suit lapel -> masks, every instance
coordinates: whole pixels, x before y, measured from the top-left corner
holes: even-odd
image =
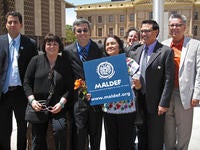
[[[72,58],[77,59],[75,60],[81,64],[82,62],[80,59],[79,52],[78,54],[78,49],[76,45],[76,42],[75,42],[72,47],[72,50],[74,57]]]
[[[6,71],[9,63],[9,44],[8,35],[7,34],[3,37],[3,41],[5,41],[1,43],[3,48],[1,49],[4,50],[6,58],[5,61]]]
[[[90,58],[94,56],[91,55],[93,55],[91,49],[93,49],[93,45],[92,42],[91,42],[88,53],[87,60],[88,60],[92,59]]]
[[[185,38],[184,41],[181,54],[180,65],[179,69],[180,71],[183,65],[183,63],[186,57],[188,50],[188,46],[189,48],[190,43],[188,43],[189,39],[187,38]]]
[[[19,55],[18,60],[20,59],[21,54],[24,49],[26,44],[25,41],[23,34],[22,36],[21,34],[20,41],[19,52],[18,50]]]
[[[143,50],[144,46],[139,47],[136,51],[137,51],[135,58],[135,60],[139,65],[140,63],[141,57]]]
[[[157,42],[157,43],[154,49],[152,54],[151,55],[147,65],[147,69],[149,65],[156,59],[159,54],[160,56],[161,50],[161,44]]]
[[[5,45],[3,46],[5,49],[6,55],[8,59],[9,57],[9,44],[8,35],[6,34],[4,38],[4,40],[5,42],[1,43]]]

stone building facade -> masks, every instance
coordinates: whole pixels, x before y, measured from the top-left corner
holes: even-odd
[[[97,3],[84,5],[80,5],[76,6],[77,18],[83,17],[89,20],[92,24],[92,38],[96,40],[96,41],[104,39],[108,34],[114,34],[119,36],[123,38],[127,29],[132,26],[139,28],[142,20],[147,19],[153,19],[153,0],[127,0],[125,1],[117,1]],[[164,33],[167,34],[165,37],[168,37],[168,21],[168,17],[173,13],[178,13],[183,14],[188,18],[187,25],[187,29],[186,34],[196,39],[200,39],[200,0],[165,0],[164,5]]]
[[[25,34],[30,37],[34,38],[37,42],[39,44],[40,42],[48,32],[51,32],[56,34],[64,39],[65,39],[66,35],[65,28],[65,8],[69,8],[74,7],[73,5],[69,3],[64,0],[5,0],[0,0],[0,34],[2,34],[6,33],[5,24],[5,14],[9,11],[15,10],[21,13],[23,17],[23,23],[24,27],[21,34]]]

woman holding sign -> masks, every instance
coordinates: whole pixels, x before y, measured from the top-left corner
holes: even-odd
[[[135,100],[123,100],[121,101],[109,103],[104,104],[103,108],[104,114],[105,138],[106,136],[106,150],[133,150],[134,148],[134,142],[135,132],[134,123],[136,115]],[[123,44],[123,43],[120,38],[114,35],[110,35],[105,39],[104,43],[104,47],[106,55],[109,56],[117,55],[123,53],[124,53]],[[140,79],[133,79],[132,80],[131,75],[135,74],[135,72],[131,74],[132,67],[136,68],[139,67],[138,65],[133,59],[127,58],[127,62],[128,68],[130,75],[131,82],[135,89],[139,89],[141,88],[141,84],[139,80]]]

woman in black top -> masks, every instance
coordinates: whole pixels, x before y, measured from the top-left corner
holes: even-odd
[[[44,110],[49,111],[49,120],[43,123],[32,123],[32,146],[33,150],[47,150],[46,137],[46,133],[48,125],[48,121],[50,120],[52,124],[54,137],[55,141],[55,146],[57,150],[66,150],[66,103],[71,99],[73,90],[73,81],[72,77],[71,70],[66,59],[63,58],[60,54],[63,50],[63,46],[61,41],[59,37],[50,33],[45,37],[42,47],[44,54],[33,57],[31,61],[28,66],[25,76],[24,83],[24,87],[25,93],[28,99],[29,103],[35,111],[35,112],[44,111]],[[40,103],[39,100],[46,100],[44,104]]]

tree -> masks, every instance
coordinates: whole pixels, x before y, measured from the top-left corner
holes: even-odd
[[[67,45],[73,43],[75,40],[76,39],[72,30],[72,26],[70,25],[66,25],[66,43]]]

